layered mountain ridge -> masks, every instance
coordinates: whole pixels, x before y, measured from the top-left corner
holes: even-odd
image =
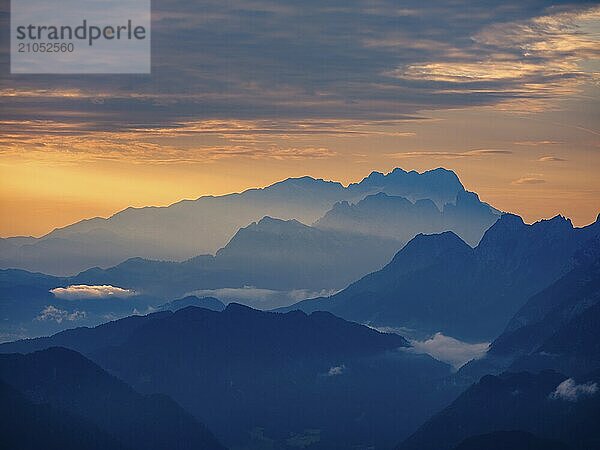
[[[1,353],[39,351],[59,345],[81,353],[143,394],[159,392],[168,395],[212,430],[220,441],[232,447],[264,446],[265,438],[276,448],[293,450],[296,440],[310,439],[315,449],[345,449],[354,447],[389,447],[456,395],[456,389],[441,382],[450,372],[450,367],[425,355],[417,355],[409,350],[409,343],[399,335],[381,333],[368,327],[343,320],[325,312],[316,312],[309,315],[298,311],[285,314],[258,311],[238,304],[230,304],[221,313],[192,306],[173,312],[162,312],[140,317],[130,317],[96,327],[68,330],[47,338],[31,339],[0,345]]]
[[[0,268],[19,268],[56,275],[70,275],[95,266],[107,267],[132,257],[163,260],[184,260],[202,254],[212,254],[225,245],[238,229],[267,216],[288,220],[293,219],[309,224],[317,220],[340,201],[357,202],[370,195],[382,192],[392,196],[401,196],[413,202],[423,199],[431,199],[440,210],[447,204],[454,204],[459,194],[465,190],[454,172],[440,168],[422,173],[397,169],[387,174],[374,172],[360,182],[345,187],[339,183],[309,177],[291,178],[260,189],[250,189],[241,193],[201,197],[195,200],[184,200],[166,207],[128,208],[108,218],[87,219],[53,231],[40,238],[8,238],[0,240]]]
[[[466,339],[492,339],[498,336],[509,320],[525,303],[528,298],[558,279],[575,266],[578,252],[587,247],[591,239],[600,235],[600,221],[583,228],[574,228],[570,221],[561,216],[527,225],[517,215],[505,214],[488,229],[477,246],[473,249],[451,231],[436,235],[419,235],[398,252],[389,264],[379,271],[369,274],[331,297],[303,301],[282,310],[300,309],[305,311],[326,310],[347,319],[379,326],[405,327],[434,333],[439,331]]]

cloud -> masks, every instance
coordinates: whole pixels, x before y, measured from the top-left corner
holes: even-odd
[[[88,314],[84,311],[80,311],[76,310],[72,312],[67,311],[56,308],[55,306],[49,305],[45,309],[41,311],[40,315],[35,318],[35,320],[40,321],[53,321],[60,324],[64,321],[76,321],[85,319]]]
[[[331,377],[333,376],[337,376],[343,374],[346,368],[345,365],[341,365],[339,366],[335,366],[331,367],[327,373],[327,376]]]
[[[513,110],[518,109],[529,111],[548,109],[562,97],[568,96],[580,91],[584,83],[595,83],[599,75],[592,70],[585,70],[581,62],[600,58],[600,48],[595,30],[600,19],[600,8],[577,9],[532,17],[486,24],[471,37],[472,44],[462,47],[462,57],[457,55],[438,58],[431,57],[419,62],[406,64],[388,72],[390,76],[406,80],[425,81],[439,85],[439,94],[461,92],[466,96],[497,96],[497,105],[504,103]]]
[[[516,185],[534,185],[546,183],[546,182],[547,181],[542,178],[536,177],[522,177],[518,179],[511,182],[511,184]]]
[[[210,120],[182,121],[165,126],[128,124],[124,122],[118,125],[118,130],[110,131],[111,124],[103,126],[99,129],[89,129],[93,124],[72,123],[68,121],[41,120],[27,121],[0,121],[0,128],[5,132],[0,137],[0,155],[45,161],[59,158],[64,162],[85,162],[108,161],[125,159],[145,164],[187,163],[191,162],[208,163],[224,159],[241,158],[257,160],[314,160],[334,157],[338,153],[321,144],[323,138],[362,137],[413,137],[412,131],[398,131],[399,121],[380,122],[376,127],[365,121],[324,119],[318,120],[232,120]]]
[[[582,397],[594,395],[598,390],[597,384],[591,382],[583,384],[577,384],[571,377],[561,383],[556,387],[555,391],[550,394],[550,398],[556,400],[562,400],[575,402]]]
[[[282,291],[259,288],[251,286],[245,286],[241,288],[227,288],[196,290],[185,294],[186,295],[194,295],[199,297],[208,296],[215,297],[225,303],[236,302],[259,309],[272,309],[274,308],[288,306],[305,299],[332,295],[338,291],[332,290],[313,291],[304,289],[299,289],[288,291]]]
[[[108,285],[71,285],[67,287],[59,287],[49,290],[57,298],[68,300],[95,299],[108,298],[125,298],[138,295],[136,291]]]
[[[564,162],[568,160],[563,158],[552,156],[544,156],[542,157],[541,157],[536,161],[541,162]]]
[[[531,140],[529,141],[518,141],[514,142],[515,145],[526,146],[538,146],[557,145],[562,144],[564,143],[559,141],[543,140]]]
[[[462,152],[446,152],[424,151],[401,152],[388,154],[388,157],[396,159],[400,159],[424,157],[430,157],[444,159],[457,159],[475,157],[503,155],[509,155],[513,153],[512,151],[499,149],[478,149]]]
[[[424,341],[414,340],[411,341],[413,352],[428,354],[434,358],[452,365],[456,370],[467,362],[474,359],[479,359],[485,355],[489,347],[489,343],[475,343],[473,344],[461,341],[438,332],[432,337]]]
[[[599,56],[596,29],[600,7],[586,8],[572,4],[546,10],[543,2],[482,2],[478,4],[450,0],[429,3],[407,0],[400,8],[395,0],[379,0],[375,2],[303,2],[303,7],[292,1],[270,2],[217,1],[189,2],[166,0],[153,5],[153,64],[151,76],[86,77],[72,76],[53,79],[51,84],[43,77],[10,77],[8,52],[2,55],[1,119],[23,121],[31,117],[73,122],[92,133],[101,129],[113,131],[132,125],[150,123],[167,128],[187,120],[220,119],[294,119],[339,118],[376,121],[420,116],[420,111],[489,105],[493,106],[506,101],[529,101],[534,98],[549,101],[580,91],[582,82],[594,82],[595,68],[580,63]],[[9,29],[9,15],[0,16],[0,29]]]

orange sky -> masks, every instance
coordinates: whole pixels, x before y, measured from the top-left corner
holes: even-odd
[[[600,164],[598,136],[584,125],[567,124],[550,127],[536,115],[500,112],[488,109],[434,113],[429,120],[363,129],[361,135],[318,134],[291,138],[284,136],[269,136],[268,148],[284,148],[322,149],[273,156],[269,154],[227,156],[195,161],[151,161],[135,155],[123,155],[118,158],[105,159],[59,152],[30,153],[2,157],[0,161],[1,180],[0,195],[0,232],[3,236],[20,235],[42,235],[53,229],[84,218],[109,215],[128,206],[167,205],[184,198],[194,198],[208,194],[222,194],[266,185],[290,176],[308,175],[347,183],[358,181],[372,170],[387,172],[396,166],[421,171],[442,166],[456,171],[465,186],[499,209],[520,214],[529,222],[559,214],[569,217],[579,226],[592,222],[600,211]],[[165,145],[193,146],[194,138],[182,139],[176,136],[156,141]]]
[[[386,172],[396,167],[422,171],[442,166],[456,171],[465,186],[498,209],[519,214],[529,222],[563,213],[579,226],[591,223],[600,211],[600,6],[543,7],[517,2],[489,9],[470,2],[465,10],[452,1],[434,8],[417,1],[399,11],[392,0],[381,0],[381,8],[357,9],[350,4],[343,16],[316,3],[308,10],[290,2],[285,8],[254,4],[267,10],[248,25],[235,1],[186,6],[197,11],[182,22],[169,21],[168,11],[153,18],[153,74],[148,77],[5,77],[0,92],[0,236],[41,235],[84,218],[110,215],[129,206],[163,205],[208,194],[223,194],[266,185],[288,177],[305,175],[348,183],[358,181],[374,170]],[[251,47],[230,37],[242,32],[255,39]],[[0,54],[0,66],[6,67],[6,54]]]

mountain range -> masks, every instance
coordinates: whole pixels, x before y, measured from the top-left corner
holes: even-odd
[[[477,246],[473,249],[452,232],[417,236],[396,254],[390,263],[383,268],[356,281],[340,292],[329,297],[306,300],[280,310],[329,311],[346,319],[378,326],[403,327],[433,333],[439,332],[466,340],[493,339],[500,334],[511,317],[524,305],[528,298],[558,279],[574,267],[577,253],[588,246],[590,241],[600,234],[600,221],[583,228],[574,228],[570,221],[560,216],[528,225],[518,216],[505,214],[488,229]]]
[[[406,243],[418,234],[432,234],[452,230],[471,246],[477,246],[484,232],[499,218],[499,212],[479,200],[477,194],[463,190],[458,192],[455,203],[446,203],[441,210],[431,199],[421,199],[414,203],[403,197],[389,195],[383,192],[369,196],[354,204],[345,201],[337,203],[321,218],[314,223],[316,227],[390,238]]]
[[[600,368],[600,336],[597,326],[600,315],[600,240],[594,239],[586,243],[585,247],[575,254],[575,267],[562,277],[530,298],[508,323],[504,332],[493,341],[488,352],[484,358],[470,363],[461,369],[460,375],[473,380],[487,373],[498,373],[504,370],[524,370],[537,371],[547,369],[553,369],[571,376],[578,375]]]
[[[207,255],[199,256],[183,262],[152,261],[139,258],[130,259],[109,269],[92,268],[68,279],[71,284],[106,284],[122,286],[162,298],[178,296],[200,289],[239,288],[251,286],[263,289],[288,291],[296,289],[322,290],[340,289],[355,279],[384,265],[402,245],[391,239],[314,228],[293,220],[287,221],[266,217],[239,230],[224,248],[220,249],[215,256]]]
[[[301,442],[311,442],[314,449],[389,448],[457,394],[456,387],[442,383],[450,372],[450,367],[425,355],[414,355],[405,339],[398,335],[381,333],[365,326],[345,321],[325,312],[316,312],[309,315],[298,311],[285,314],[262,312],[237,304],[229,304],[222,313],[192,306],[173,312],[168,311],[123,319],[93,328],[82,328],[65,331],[48,338],[33,339],[0,345],[1,353],[38,351],[59,345],[81,353],[143,394],[159,392],[168,395],[209,427],[223,444],[233,447],[265,448],[266,442],[274,448],[293,449]]]
[[[199,256],[183,262],[155,261],[138,258],[132,258],[108,269],[92,268],[72,277],[58,277],[14,269],[0,270],[0,316],[3,324],[0,335],[0,341],[4,341],[56,332],[74,325],[94,325],[110,319],[159,308],[173,299],[196,294],[201,298],[218,296],[222,292],[232,292],[235,300],[264,309],[287,305],[319,293],[339,290],[357,278],[383,266],[402,244],[392,239],[313,228],[294,220],[263,219],[239,230],[227,245],[214,256],[210,255]],[[112,294],[95,298],[62,298],[53,291],[73,286],[103,286]],[[111,286],[126,290],[112,293]]]
[[[501,213],[464,188],[454,173],[441,168],[421,174],[397,169],[387,175],[376,173],[350,186],[303,177],[236,194],[185,201],[163,208],[128,209],[110,218],[83,221],[40,238],[11,238],[0,240],[1,263],[68,274],[77,267],[86,269],[75,275],[58,276],[13,268],[0,270],[0,391],[2,404],[0,435],[13,448],[194,448],[347,450],[351,448],[447,450],[503,449],[525,450],[587,450],[600,447],[597,419],[600,413],[600,221],[579,229],[561,215],[529,225],[516,215]]]
[[[294,220],[263,219],[239,230],[229,243],[214,256],[198,256],[182,263],[133,258],[109,269],[94,268],[72,277],[55,277],[15,270],[0,270],[0,291],[5,299],[0,308],[4,322],[2,341],[54,332],[75,325],[94,325],[109,319],[152,310],[175,298],[191,295],[221,298],[224,303],[235,301],[262,309],[285,308],[281,311],[300,309],[307,311],[326,310],[347,319],[380,327],[401,327],[432,335],[439,332],[468,341],[490,341],[500,334],[510,319],[529,298],[564,275],[576,264],[577,252],[599,233],[599,221],[584,228],[574,228],[569,220],[559,216],[527,226],[518,216],[506,214],[488,229],[477,246],[472,248],[452,232],[430,235],[418,235],[394,255],[401,244],[392,238],[311,227]],[[115,286],[132,293],[126,299],[113,294],[108,298],[80,299],[62,299],[49,291],[70,286]],[[293,303],[299,300],[337,291],[333,296]]]
[[[225,245],[239,229],[268,216],[288,220],[294,219],[307,224],[317,221],[339,202],[357,203],[368,196],[380,193],[402,198],[412,203],[427,199],[432,216],[441,216],[440,210],[444,210],[444,220],[438,224],[443,227],[452,226],[468,240],[475,242],[498,215],[496,210],[470,197],[454,172],[441,168],[421,173],[396,169],[385,175],[375,171],[360,182],[345,187],[339,183],[309,177],[291,178],[260,189],[250,189],[241,193],[218,196],[207,196],[192,200],[185,200],[166,207],[128,208],[108,218],[87,219],[53,231],[40,238],[20,237],[0,239],[0,268],[18,268],[55,275],[71,275],[92,267],[108,267],[133,257],[150,259],[182,261],[203,254],[213,254]],[[415,230],[415,219],[410,216],[418,214],[419,207],[415,207],[396,217],[395,227]],[[467,208],[461,208],[463,201],[456,201],[459,196],[467,199]],[[392,237],[412,237],[408,231]],[[323,223],[331,222],[332,214]]]

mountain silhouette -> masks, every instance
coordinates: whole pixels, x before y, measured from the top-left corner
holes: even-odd
[[[95,268],[85,271],[70,279],[72,284],[108,284],[123,286],[160,297],[171,297],[202,289],[257,287],[264,289],[285,290],[302,289],[323,290],[340,289],[355,279],[383,266],[401,246],[394,240],[351,233],[317,229],[293,220],[286,221],[265,216],[260,221],[240,229],[224,248],[220,249],[215,256],[203,255],[180,263],[161,261],[152,261],[135,258],[108,269]]]
[[[500,334],[508,321],[531,296],[564,275],[574,267],[577,251],[585,247],[590,238],[600,233],[599,221],[585,228],[574,228],[570,221],[559,216],[530,225],[525,225],[520,217],[506,213],[486,232],[478,246],[473,249],[452,232],[433,235],[418,235],[394,256],[391,262],[381,270],[367,275],[331,297],[303,301],[281,310],[300,309],[306,311],[326,310],[346,319],[381,326],[405,327],[432,333],[441,331],[445,334],[469,340],[492,339]]]
[[[165,304],[160,306],[159,309],[164,310],[176,311],[185,308],[189,306],[194,306],[203,308],[215,311],[221,311],[225,309],[225,305],[220,301],[213,297],[204,297],[200,298],[196,296],[186,296],[186,297],[174,300]]]
[[[315,449],[343,449],[352,447],[391,446],[457,394],[457,388],[443,383],[451,368],[427,356],[414,354],[405,339],[395,334],[384,334],[370,328],[338,318],[327,312],[318,312],[308,315],[298,311],[285,314],[262,312],[237,304],[229,304],[222,313],[195,307],[150,315],[145,318],[133,317],[91,329],[70,330],[48,338],[26,340],[0,346],[0,352],[28,351],[58,344],[80,351],[106,370],[124,380],[143,393],[161,392],[170,396],[209,427],[224,444],[232,447],[257,445],[260,440],[271,439],[275,448],[290,449],[308,433],[317,441]]]
[[[549,368],[553,368],[569,375],[581,375],[591,370],[600,368],[600,332],[598,325],[600,318],[600,303],[597,302],[592,306],[582,311],[575,317],[559,327],[550,337],[543,342],[541,346],[531,353],[520,357],[510,365],[509,370],[541,370]]]
[[[25,355],[17,354],[0,355],[0,379],[19,391],[27,393],[29,400],[39,404],[48,404],[53,409],[73,415],[93,424],[119,442],[123,447],[133,449],[162,449],[166,448],[183,449],[223,449],[207,429],[168,397],[158,394],[143,396],[134,391],[131,387],[107,373],[95,364],[75,351],[55,347]],[[81,429],[74,432],[83,434],[86,430]]]
[[[455,448],[497,448],[492,446],[474,447],[468,442],[486,442],[485,438],[470,438],[484,434],[493,433],[499,439],[498,431],[515,430],[535,435],[538,439],[532,441],[539,446],[539,439],[548,439],[556,441],[553,445],[563,448],[565,443],[571,449],[593,449],[600,441],[600,432],[597,426],[597,418],[600,413],[600,396],[594,388],[576,398],[558,394],[564,391],[558,386],[575,386],[579,385],[598,386],[600,373],[595,372],[579,380],[567,380],[566,376],[553,371],[545,371],[538,374],[526,373],[506,373],[499,376],[487,375],[468,389],[447,407],[426,422],[396,449],[401,450],[449,450]],[[502,448],[523,448],[524,442],[531,441],[531,436],[516,436],[517,446],[510,445]]]
[[[64,330],[51,336],[31,339],[26,339],[0,344],[0,353],[28,353],[46,349],[50,347],[66,347],[87,355],[101,348],[121,345],[139,328],[155,320],[159,320],[173,313],[169,311],[162,311],[141,316],[135,315],[112,321],[93,327],[81,327]]]
[[[598,240],[590,240],[575,256],[576,266],[560,279],[530,298],[509,322],[505,330],[492,344],[488,353],[483,359],[471,362],[461,370],[461,375],[472,379],[487,373],[498,373],[510,367],[515,370],[539,370],[552,368],[568,375],[584,373],[600,367],[600,354],[598,329],[594,324],[600,317],[600,246]]]
[[[444,205],[441,211],[431,199],[422,199],[413,203],[405,198],[381,193],[369,196],[355,204],[351,204],[346,201],[338,203],[320,219],[314,225],[320,228],[350,231],[396,239],[404,244],[418,234],[432,234],[451,230],[472,246],[476,246],[486,230],[499,218],[500,214],[488,205],[481,202],[476,194],[461,190],[457,196],[455,202]]]
[[[0,305],[4,326],[0,341],[9,341],[24,337],[46,335],[77,325],[92,326],[112,318],[124,317],[133,313],[160,308],[171,299],[196,294],[200,297],[219,295],[216,289],[237,289],[250,297],[238,300],[265,309],[291,304],[301,298],[308,298],[316,293],[337,291],[356,279],[383,266],[402,245],[393,239],[332,230],[323,230],[305,225],[295,220],[287,221],[266,217],[239,230],[227,245],[215,255],[198,256],[183,262],[153,261],[135,257],[108,269],[93,268],[73,277],[56,277],[14,269],[0,270],[0,295],[6,300]],[[70,285],[111,285],[135,291],[136,295],[123,299],[113,296],[109,298],[75,300],[55,297],[49,290]],[[76,321],[54,317],[43,320],[38,319],[49,306],[58,310],[65,316],[75,314]]]
[[[206,196],[193,200],[184,200],[166,207],[127,208],[108,218],[87,219],[53,231],[40,238],[18,238],[0,239],[0,268],[19,268],[56,275],[71,275],[91,267],[108,267],[132,257],[165,260],[185,260],[200,254],[212,254],[225,245],[238,229],[267,216],[298,220],[304,223],[313,223],[340,201],[357,202],[369,195],[381,192],[406,198],[413,202],[422,199],[430,199],[441,208],[446,204],[455,202],[457,194],[465,190],[454,172],[441,168],[421,173],[396,169],[386,175],[374,172],[360,182],[345,187],[339,183],[308,177],[290,178],[264,188],[250,189],[240,193],[217,196]]]

